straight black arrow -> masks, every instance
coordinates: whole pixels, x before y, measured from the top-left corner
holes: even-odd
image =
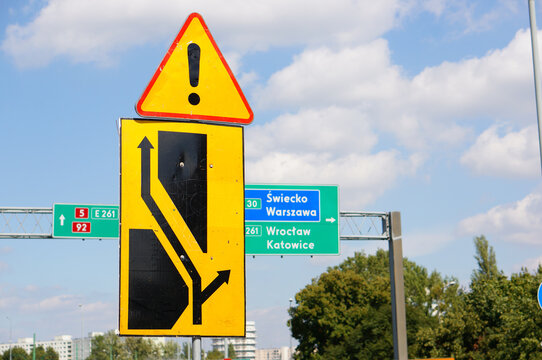
[[[141,150],[141,196],[150,195],[150,149],[154,148],[146,136],[144,138],[138,146]]]
[[[193,289],[193,324],[202,324],[202,305],[221,285],[229,281],[230,270],[218,271],[218,275],[202,292],[201,287],[201,277],[186,251],[180,242],[151,195],[150,190],[151,177],[150,170],[150,150],[154,148],[146,136],[137,147],[141,149],[141,196],[153,216],[166,236],[169,242],[185,267],[192,281]]]

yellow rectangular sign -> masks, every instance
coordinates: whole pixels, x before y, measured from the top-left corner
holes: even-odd
[[[120,280],[120,297],[119,330],[121,335],[168,336],[245,336],[244,178],[243,127],[135,119],[121,119]]]

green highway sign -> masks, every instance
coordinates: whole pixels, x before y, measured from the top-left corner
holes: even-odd
[[[338,186],[334,185],[245,185],[245,254],[250,255],[335,255],[339,254],[339,223]]]
[[[53,204],[53,229],[52,234],[53,238],[119,238],[119,206],[111,205],[92,205],[70,204]]]

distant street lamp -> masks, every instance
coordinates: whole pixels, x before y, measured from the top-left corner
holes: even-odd
[[[81,350],[81,354],[80,359],[83,360],[84,360],[84,347],[83,342],[84,344],[83,333],[83,311],[82,304],[79,304],[78,306],[81,312],[81,344],[80,348]]]
[[[9,347],[9,360],[12,360],[12,323],[11,319],[7,316],[6,317],[10,324],[10,328]]]
[[[292,331],[290,331],[290,337],[289,356],[290,360],[292,357],[292,352],[293,354],[292,347]],[[292,306],[293,300],[291,297],[289,300],[289,307],[291,310]]]

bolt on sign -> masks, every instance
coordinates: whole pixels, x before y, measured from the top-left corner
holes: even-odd
[[[243,128],[239,126],[133,119],[121,119],[121,152],[120,309],[119,330],[121,335],[172,336],[245,336],[245,288]]]
[[[201,15],[193,13],[189,17],[173,42],[136,105],[136,110],[139,115],[145,117],[195,119],[207,121],[229,122],[243,124],[250,124],[253,119],[253,113],[241,89],[214,40]]]

